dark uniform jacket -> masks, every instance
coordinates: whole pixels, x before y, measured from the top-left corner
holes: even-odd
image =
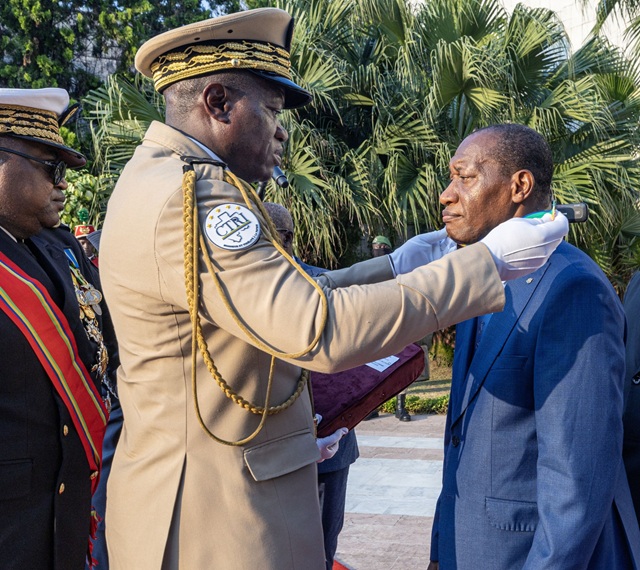
[[[90,528],[91,494],[90,469],[84,450],[69,413],[27,340],[4,312],[0,311],[0,567],[4,570],[14,569],[27,570],[80,570],[84,568]],[[44,231],[24,243],[17,243],[4,231],[0,229],[0,250],[27,273],[41,282],[67,317],[77,344],[80,357],[90,372],[95,361],[97,345],[88,338],[81,322],[65,248],[72,249],[86,279],[99,288],[97,272],[85,256],[76,239],[64,228]],[[115,367],[115,343],[111,325],[103,301],[101,323],[106,343]]]

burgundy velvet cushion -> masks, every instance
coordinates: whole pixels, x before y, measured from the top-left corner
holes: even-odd
[[[342,426],[351,430],[370,413],[376,409],[383,403],[402,391],[418,378],[424,370],[424,353],[421,347],[416,344],[411,344],[395,355],[400,359],[382,372],[365,365],[334,374],[324,374],[312,372],[310,376],[315,409],[323,418],[318,427],[318,437],[326,437]]]

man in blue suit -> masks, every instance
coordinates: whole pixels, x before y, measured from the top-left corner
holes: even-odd
[[[604,274],[586,254],[563,242],[545,265],[534,274],[505,283],[506,301],[504,311],[458,324],[450,403],[445,432],[443,483],[433,526],[430,570],[473,569],[508,570],[631,569],[640,567],[640,535],[622,462],[622,429],[625,322],[621,304]],[[475,243],[501,222],[551,208],[552,156],[542,136],[527,127],[512,124],[492,126],[475,132],[463,141],[450,163],[451,182],[440,197],[447,234],[460,245]]]

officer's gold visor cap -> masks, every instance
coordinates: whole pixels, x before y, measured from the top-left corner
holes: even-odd
[[[170,85],[182,80],[230,70],[247,70],[281,86],[285,95],[285,108],[293,108],[305,105],[311,101],[311,94],[292,81],[289,54],[294,21],[287,12],[274,8],[260,8],[231,14],[194,23],[163,33],[149,40],[140,47],[135,59],[135,67],[142,74],[153,79],[157,91],[161,92]]]
[[[69,107],[69,96],[66,90],[59,88],[24,89],[20,88],[0,88],[0,136],[9,136],[41,144],[54,148],[69,168],[80,168],[86,164],[86,159],[81,153],[66,145],[60,133],[60,127],[68,123],[70,119],[75,117],[79,110],[78,104]]]

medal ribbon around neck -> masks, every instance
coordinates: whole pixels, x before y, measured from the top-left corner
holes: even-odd
[[[102,293],[86,280],[79,268],[78,260],[72,250],[68,248],[64,250],[68,260],[76,297],[79,307],[79,316],[88,337],[98,345],[94,364],[90,370],[100,381],[103,388],[103,400],[109,413],[111,409],[111,396],[117,397],[116,391],[109,380],[107,372],[109,360],[108,352],[104,340],[96,315],[102,315],[100,304],[103,298]]]

